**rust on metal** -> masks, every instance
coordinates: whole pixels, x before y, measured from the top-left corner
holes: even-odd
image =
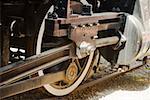
[[[9,46],[10,42],[9,44],[10,40],[10,35],[7,28],[5,31],[2,29],[2,34],[3,32],[2,37],[2,52],[1,50],[2,54],[1,56],[2,58],[1,62],[2,61],[1,63],[3,63],[0,65],[4,66],[8,64],[9,60],[9,52],[10,54],[9,50]]]
[[[9,85],[0,87],[0,93],[1,91],[0,96],[2,98],[6,98],[6,97],[18,94],[24,92],[37,88],[38,88],[46,84],[48,84],[59,81],[59,80],[63,80],[65,76],[65,72],[64,71],[60,71],[62,72],[48,74],[46,75],[33,78],[22,81]]]
[[[4,67],[6,68],[2,68],[1,67],[0,72],[1,81],[3,81],[15,76],[22,73],[23,72],[28,71],[26,70],[31,70],[31,69],[46,63],[56,59],[59,57],[62,57],[66,55],[69,55],[69,51],[65,51],[65,50],[69,50],[69,46],[71,45],[67,45],[67,46],[62,47],[58,49],[53,49],[46,52],[42,53],[38,55],[33,56],[29,58],[24,61],[20,61],[10,65],[6,66]]]

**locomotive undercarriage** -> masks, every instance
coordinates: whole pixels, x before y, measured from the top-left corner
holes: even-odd
[[[139,12],[143,12],[142,7],[141,1],[129,0],[122,0],[122,2],[117,1],[109,0],[104,2],[103,0],[98,1],[98,0],[93,1],[87,0],[88,3],[85,3],[84,0],[79,1],[61,0],[55,0],[57,1],[50,0],[38,1],[34,0],[28,1],[30,0],[20,1],[9,0],[5,1],[2,1],[2,13],[1,28],[2,32],[1,47],[1,66],[3,66],[0,70],[1,84],[1,91],[3,91],[1,95],[3,98],[37,88],[43,86],[50,93],[54,95],[60,96],[65,95],[71,92],[84,80],[89,77],[99,69],[98,65],[104,62],[101,62],[102,56],[111,67],[129,66],[132,62],[140,58],[141,59],[148,56],[150,46],[149,41],[150,38],[143,40],[144,36],[149,36],[148,30],[143,25],[145,21],[138,20],[141,18],[142,20],[144,15],[138,16]],[[140,11],[135,7],[140,5],[141,7]],[[146,29],[146,35],[143,35]],[[23,86],[27,86],[28,87],[20,88]],[[97,5],[99,1],[101,5]],[[12,91],[16,89],[16,92]]]

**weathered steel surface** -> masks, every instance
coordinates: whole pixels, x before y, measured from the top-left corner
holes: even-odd
[[[114,37],[110,37],[98,39],[96,41],[96,47],[102,47],[111,45],[116,44],[119,42],[119,38],[116,36],[112,36]]]
[[[1,64],[2,58],[2,35],[0,32],[0,68],[2,66],[2,62]],[[1,33],[1,25],[0,27],[0,31]]]
[[[69,50],[70,45],[66,45],[68,46],[65,46],[58,48],[47,51],[38,55],[33,56],[29,58],[24,61],[20,61],[7,66],[4,66],[6,67],[0,69],[0,73],[1,81],[3,81],[15,76],[24,72],[32,69],[36,67],[46,63],[54,60],[58,58],[63,57],[67,55],[69,55],[69,51],[65,51],[65,50]]]
[[[116,18],[120,17],[118,16],[124,13],[115,13],[105,12],[107,13],[102,13],[94,14],[91,16],[81,16],[69,18],[68,19],[62,18],[54,19],[55,23],[58,24],[69,24],[70,23],[74,25],[74,24],[77,25],[78,25],[80,21],[80,24],[90,23],[97,22],[99,20],[103,20]]]
[[[91,24],[87,25],[84,25],[80,27],[76,26],[74,26],[70,34],[70,36],[71,40],[72,40],[78,45],[80,45],[81,42],[85,41],[87,42],[95,45],[95,41],[99,39],[94,39],[94,36],[97,36],[99,31],[112,29],[116,29],[116,30],[120,27],[120,23],[114,22],[111,23],[99,24],[98,23],[95,25]],[[102,40],[99,41],[103,42]],[[112,41],[111,37],[110,38]],[[118,39],[117,42],[119,41]],[[105,43],[104,45],[106,45]],[[106,40],[107,42],[107,39]]]
[[[1,33],[2,31],[2,38],[1,36],[2,40],[2,45],[1,43],[2,47],[2,52],[1,50],[2,54],[1,57],[2,55],[2,61],[1,59],[2,63],[1,61],[2,65],[3,66],[4,66],[8,64],[9,60],[9,45],[10,39],[10,35],[8,31],[8,29],[3,30],[4,27],[3,26]]]
[[[33,78],[22,81],[9,85],[2,87],[0,87],[0,97],[2,98],[6,98],[6,97],[21,93],[27,91],[37,88],[38,88],[46,84],[48,84],[56,82],[60,80],[63,80],[65,76],[65,72],[64,71],[60,71],[62,72],[48,74],[46,75]]]
[[[23,72],[17,75],[16,76],[9,79],[5,81],[0,83],[0,85],[5,85],[10,84],[14,82],[18,81],[24,78],[32,75],[37,73],[39,70],[43,70],[47,68],[49,68],[58,64],[64,61],[66,61],[70,59],[70,57],[69,56],[66,56],[62,57],[47,63],[40,66],[36,66],[38,67],[32,69],[28,71]]]
[[[34,78],[23,81],[17,82],[18,83],[13,83],[13,82],[18,80],[25,76],[30,75],[37,72],[37,71],[42,70],[46,68],[51,66],[52,65],[57,64],[61,62],[62,61],[56,58],[65,58],[65,60],[69,59],[69,56],[66,58],[65,57],[66,54],[65,54],[64,50],[69,49],[70,44],[66,46],[58,48],[60,49],[55,49],[44,52],[39,55],[38,55],[31,57],[25,61],[22,61],[18,63],[17,64],[13,64],[9,66],[4,67],[3,70],[1,67],[1,74],[0,72],[1,77],[5,79],[6,78],[7,80],[1,83],[0,91],[4,93],[0,95],[3,97],[9,96],[20,93],[36,88],[37,88],[45,84],[52,83],[59,80],[60,80],[60,76],[62,80],[62,75],[59,76],[59,73],[60,72],[56,73],[55,74],[56,80],[52,77],[49,77],[54,75],[52,74],[41,77]],[[100,47],[112,44],[117,43],[119,39],[117,38],[119,37],[112,37],[108,38],[100,39],[97,41],[97,44],[99,44],[99,48]],[[68,52],[67,55],[69,55],[70,54]],[[58,74],[57,78],[56,76]],[[11,75],[12,78],[10,78]],[[49,81],[46,80],[50,79],[49,80]],[[102,43],[103,45],[100,44]],[[18,66],[16,65],[18,64]],[[4,92],[2,91],[6,91]],[[8,78],[9,77],[9,80]]]

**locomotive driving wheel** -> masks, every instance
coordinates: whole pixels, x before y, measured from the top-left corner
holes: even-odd
[[[67,61],[61,63],[55,66],[52,67],[55,69],[55,70],[51,69],[51,68],[43,70],[40,70],[38,73],[39,76],[42,76],[48,73],[53,72],[51,73],[56,72],[56,73],[60,71],[60,70],[62,67],[64,71],[65,69],[65,77],[64,79],[54,83],[50,84],[48,84],[44,85],[44,88],[50,93],[54,95],[60,96],[65,95],[71,92],[75,89],[77,88],[77,87],[82,81],[85,77],[91,65],[94,54],[94,52],[90,52],[92,53],[88,56],[82,59],[74,58],[72,58]],[[57,69],[57,72],[56,70]]]
[[[92,60],[93,58],[93,54],[95,53],[91,53],[91,55],[83,59],[81,59],[79,60],[78,58],[72,61],[72,59],[64,62],[60,65],[65,66],[66,66],[65,79],[51,84],[48,84],[44,85],[44,88],[50,93],[54,95],[60,96],[65,95],[71,92],[79,86],[79,85],[85,77],[91,65]],[[47,71],[43,72],[45,71],[42,70],[38,72],[39,76],[41,76],[47,73]]]
[[[56,73],[63,69],[64,71],[65,69],[65,77],[64,79],[54,83],[50,84],[48,84],[44,85],[44,88],[50,93],[57,96],[62,96],[68,94],[78,87],[79,85],[84,79],[87,73],[88,72],[91,65],[94,54],[94,51],[92,51],[87,57],[80,59],[78,57],[69,59],[70,60],[61,63],[55,66],[53,66],[53,68],[46,69],[44,70],[40,70],[38,73],[39,76],[42,76],[48,73]],[[47,13],[44,18],[39,31],[36,46],[36,54],[41,54],[39,53],[43,52],[43,45],[45,42],[45,40],[48,40],[49,42],[49,39],[44,39],[48,37],[44,35],[46,34],[44,30],[45,18],[47,18],[48,13]],[[61,40],[65,40],[67,39],[63,39]],[[52,37],[51,39],[53,39]],[[57,40],[56,42],[58,42]],[[61,44],[60,46],[62,46]],[[57,45],[56,47],[58,47]],[[45,48],[44,50],[46,50]]]

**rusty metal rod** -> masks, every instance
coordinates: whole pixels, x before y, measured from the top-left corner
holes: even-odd
[[[0,95],[1,99],[4,98],[14,95],[28,91],[34,89],[41,87],[46,84],[48,84],[56,82],[64,79],[65,75],[65,71],[61,71],[61,72],[54,73],[43,75],[45,76],[41,76],[29,79],[22,81],[12,84],[5,86],[0,87]]]
[[[5,68],[0,68],[0,75],[1,79],[0,81],[2,82],[7,80],[18,75],[22,73],[30,70],[37,67],[38,66],[42,65],[57,59],[62,57],[70,55],[69,54],[69,49],[71,45],[66,45],[68,46],[64,46],[56,49],[49,50],[38,55],[33,56],[29,58],[24,61],[17,62],[13,64],[3,67]],[[66,50],[68,51],[65,51]]]
[[[40,66],[37,66],[37,67],[30,70],[22,73],[5,81],[0,83],[0,86],[10,84],[14,82],[22,79],[28,76],[38,72],[38,71],[43,70],[47,68],[49,68],[62,62],[70,59],[70,57],[68,56],[64,56],[64,57],[56,59],[57,60],[52,61]]]
[[[102,38],[100,39],[96,39],[96,47],[102,47],[111,45],[116,44],[119,42],[119,37],[115,36],[111,36],[113,37]]]
[[[58,52],[70,49],[71,44],[69,44],[58,48],[56,48],[49,50],[37,55],[32,56],[23,61],[21,61],[8,65],[1,68],[0,69],[0,75],[4,73],[6,73],[10,71],[11,70],[19,68],[16,66],[19,66],[28,62],[32,62],[30,61],[35,60],[42,58],[42,57],[46,57],[46,56],[54,54]]]

